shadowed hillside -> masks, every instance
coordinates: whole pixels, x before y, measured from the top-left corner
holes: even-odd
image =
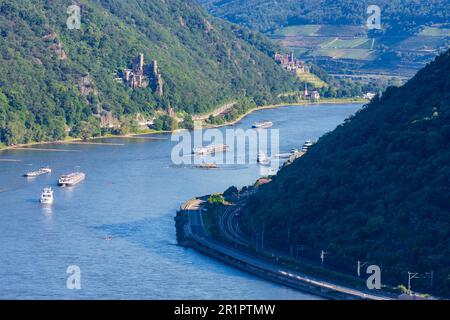
[[[261,187],[259,192],[249,201],[249,212],[244,219],[246,231],[265,229],[266,241],[285,250],[292,244],[302,246],[318,259],[321,249],[329,252],[329,263],[345,266],[349,270],[356,270],[357,261],[367,261],[383,266],[383,281],[395,285],[406,284],[407,271],[426,273],[434,270],[434,282],[431,288],[429,279],[415,280],[415,289],[450,297],[450,50],[419,72],[415,77],[402,87],[388,89],[381,98],[376,98],[367,106],[332,132],[322,137],[306,155],[280,171],[270,184]],[[288,244],[288,229],[291,236]]]

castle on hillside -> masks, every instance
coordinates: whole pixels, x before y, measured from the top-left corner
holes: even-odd
[[[307,72],[307,68],[304,63],[303,61],[298,60],[295,56],[293,52],[289,53],[291,54],[282,54],[276,53],[274,57],[275,61],[280,64],[283,68],[291,72]]]
[[[144,60],[144,54],[140,54],[132,59],[132,69],[124,69],[122,72],[122,76],[115,79],[123,81],[129,86],[134,89],[141,88],[146,88],[150,86],[159,96],[163,96],[163,83],[162,76],[158,67],[158,64],[156,60],[153,60],[150,66],[146,66]]]

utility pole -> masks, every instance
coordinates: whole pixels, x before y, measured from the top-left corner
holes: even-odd
[[[287,235],[288,239],[288,245],[290,242],[290,238],[291,230],[291,226],[289,226],[288,229],[288,237]]]
[[[426,273],[421,275],[421,274],[418,273],[408,272],[408,291],[409,295],[412,295],[411,284],[411,280],[414,279],[422,278],[424,279],[429,278],[430,280],[430,286],[433,286],[434,275],[434,271],[430,271],[432,272],[426,272]]]
[[[415,278],[419,278],[419,273],[408,272],[408,293],[411,297],[412,296],[411,285],[411,280]]]
[[[264,244],[265,228],[265,222],[263,222],[262,237],[261,242],[262,240],[261,245],[262,250],[264,250]]]
[[[425,277],[430,279],[430,286],[432,287],[433,285],[434,271],[429,272],[425,273]]]
[[[306,247],[305,245],[296,245],[296,256],[299,257],[299,251],[303,251],[307,248]]]
[[[367,262],[362,262],[358,260],[357,269],[357,274],[359,278],[361,275],[361,268],[363,268],[366,264],[367,266]]]
[[[329,252],[325,252],[323,249],[321,252],[320,259],[321,257],[321,264],[322,268],[324,266],[324,262],[325,258],[328,253]]]

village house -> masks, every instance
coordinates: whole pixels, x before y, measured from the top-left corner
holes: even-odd
[[[307,83],[305,83],[305,88],[303,94],[303,98],[305,99],[318,100],[320,99],[320,95],[318,91],[316,90],[312,90],[314,91],[309,92],[307,85]]]
[[[368,92],[364,94],[363,97],[364,98],[370,100],[372,100],[376,95],[377,94],[370,92]]]

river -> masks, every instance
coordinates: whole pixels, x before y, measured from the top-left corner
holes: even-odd
[[[206,170],[172,164],[171,151],[176,143],[170,140],[170,135],[156,135],[157,139],[133,138],[128,139],[116,138],[104,139],[100,142],[116,143],[111,145],[77,144],[45,144],[35,148],[49,150],[12,150],[0,151],[0,299],[319,299],[312,296],[255,277],[189,249],[177,246],[174,222],[174,216],[181,203],[195,196],[223,191],[232,184],[241,187],[253,183],[260,175],[258,164],[226,165],[214,170]],[[280,132],[280,152],[289,152],[292,147],[299,148],[306,139],[315,139],[333,129],[362,106],[357,104],[294,106],[256,111],[231,128],[249,129],[253,122],[269,119]],[[56,184],[59,175],[78,170],[86,173],[87,179],[75,188],[59,188]],[[67,268],[72,265],[80,266],[81,274],[81,290],[70,290],[66,288]],[[39,204],[40,190],[46,186],[53,186],[55,202],[50,208]],[[22,177],[24,173],[47,165],[53,168],[52,174],[30,179]]]

